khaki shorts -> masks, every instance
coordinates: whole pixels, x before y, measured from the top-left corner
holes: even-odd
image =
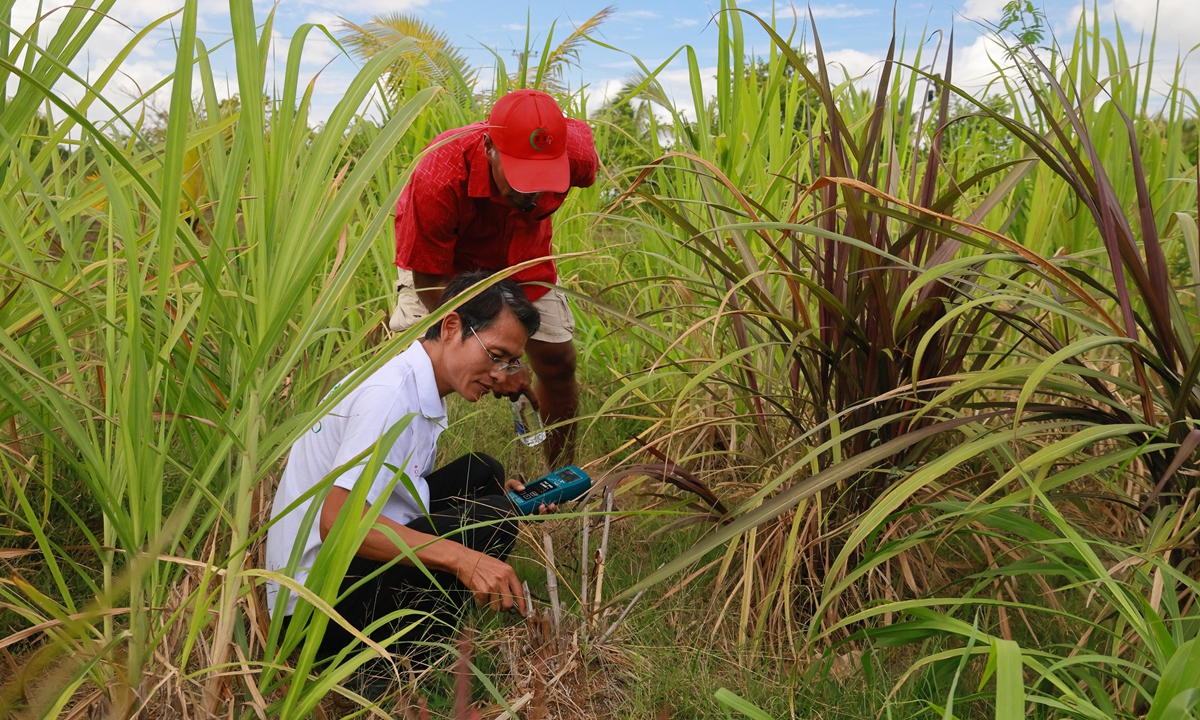
[[[575,330],[575,322],[565,293],[554,287],[533,303],[542,318],[538,332],[531,337],[532,340],[550,343],[562,343],[571,341]],[[389,328],[394,332],[401,332],[413,326],[427,315],[428,311],[417,295],[410,270],[398,269],[398,280],[396,285],[397,303],[389,322]]]

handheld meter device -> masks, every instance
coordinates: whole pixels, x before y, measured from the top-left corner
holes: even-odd
[[[591,486],[591,477],[575,465],[569,465],[541,477],[533,482],[525,484],[525,490],[518,492],[510,489],[506,495],[523,515],[535,514],[541,505],[549,505],[573,500],[584,494]]]

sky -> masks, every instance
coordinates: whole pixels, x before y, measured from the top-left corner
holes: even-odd
[[[638,68],[634,56],[653,68],[685,44],[694,47],[707,91],[714,85],[717,28],[710,22],[719,4],[700,0],[556,0],[357,0],[340,3],[305,0],[281,0],[277,3],[254,0],[256,21],[262,22],[274,5],[273,57],[267,72],[282,74],[291,37],[303,23],[321,23],[337,36],[341,17],[360,24],[376,14],[395,11],[414,13],[448,35],[479,68],[485,85],[489,84],[495,51],[512,68],[524,43],[527,21],[534,35],[534,47],[541,48],[554,22],[556,40],[608,4],[617,12],[602,26],[596,38],[624,52],[588,44],[567,77],[574,89],[584,85],[592,108],[600,105]],[[951,30],[955,37],[954,77],[957,84],[981,91],[993,70],[990,57],[1000,57],[988,26],[998,20],[1006,0],[917,0],[838,2],[824,0],[808,6],[784,4],[770,0],[744,0],[738,6],[769,19],[773,10],[785,37],[799,14],[797,37],[812,37],[806,21],[810,8],[828,59],[853,76],[868,74],[884,58],[891,35],[893,7],[897,36],[911,48],[924,37],[929,38],[926,57]],[[135,32],[178,6],[171,0],[119,0],[72,68],[82,76],[95,77],[134,36]],[[1160,0],[1157,49],[1160,82],[1164,82],[1177,56],[1184,59],[1185,84],[1200,95],[1200,49],[1191,52],[1200,41],[1200,3],[1196,0]],[[326,117],[359,67],[318,31],[312,31],[304,48],[301,67],[305,80],[316,77],[313,114],[316,121]],[[129,100],[174,70],[173,33],[179,26],[178,16],[155,31],[134,49],[112,86],[113,96]],[[1119,23],[1133,47],[1154,28],[1156,5],[1152,0],[1107,0],[1098,6],[1105,23]],[[199,0],[198,36],[210,49],[231,38],[228,4],[217,0]],[[1069,46],[1077,18],[1084,7],[1076,0],[1034,0],[1058,41]],[[231,47],[215,50],[212,62],[220,96],[236,91],[236,71]],[[659,77],[668,93],[682,100],[690,97],[683,53]],[[765,55],[769,46],[767,35],[745,18],[747,51]],[[35,0],[17,0],[12,24],[23,29],[33,22],[39,3]],[[63,14],[55,0],[41,0],[46,25],[52,29]],[[66,80],[55,89],[67,96],[78,96],[79,88]],[[161,109],[168,105],[169,86],[152,100]]]

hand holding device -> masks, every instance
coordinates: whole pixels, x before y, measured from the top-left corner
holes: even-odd
[[[576,499],[584,494],[591,486],[591,478],[582,470],[572,464],[545,475],[531,483],[526,483],[523,491],[509,490],[507,495],[516,508],[524,515],[535,514],[540,506],[564,502]]]

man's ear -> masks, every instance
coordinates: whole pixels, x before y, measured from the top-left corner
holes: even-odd
[[[442,325],[441,336],[443,340],[448,341],[451,339],[460,339],[462,324],[461,316],[456,312],[452,312],[442,319]]]

